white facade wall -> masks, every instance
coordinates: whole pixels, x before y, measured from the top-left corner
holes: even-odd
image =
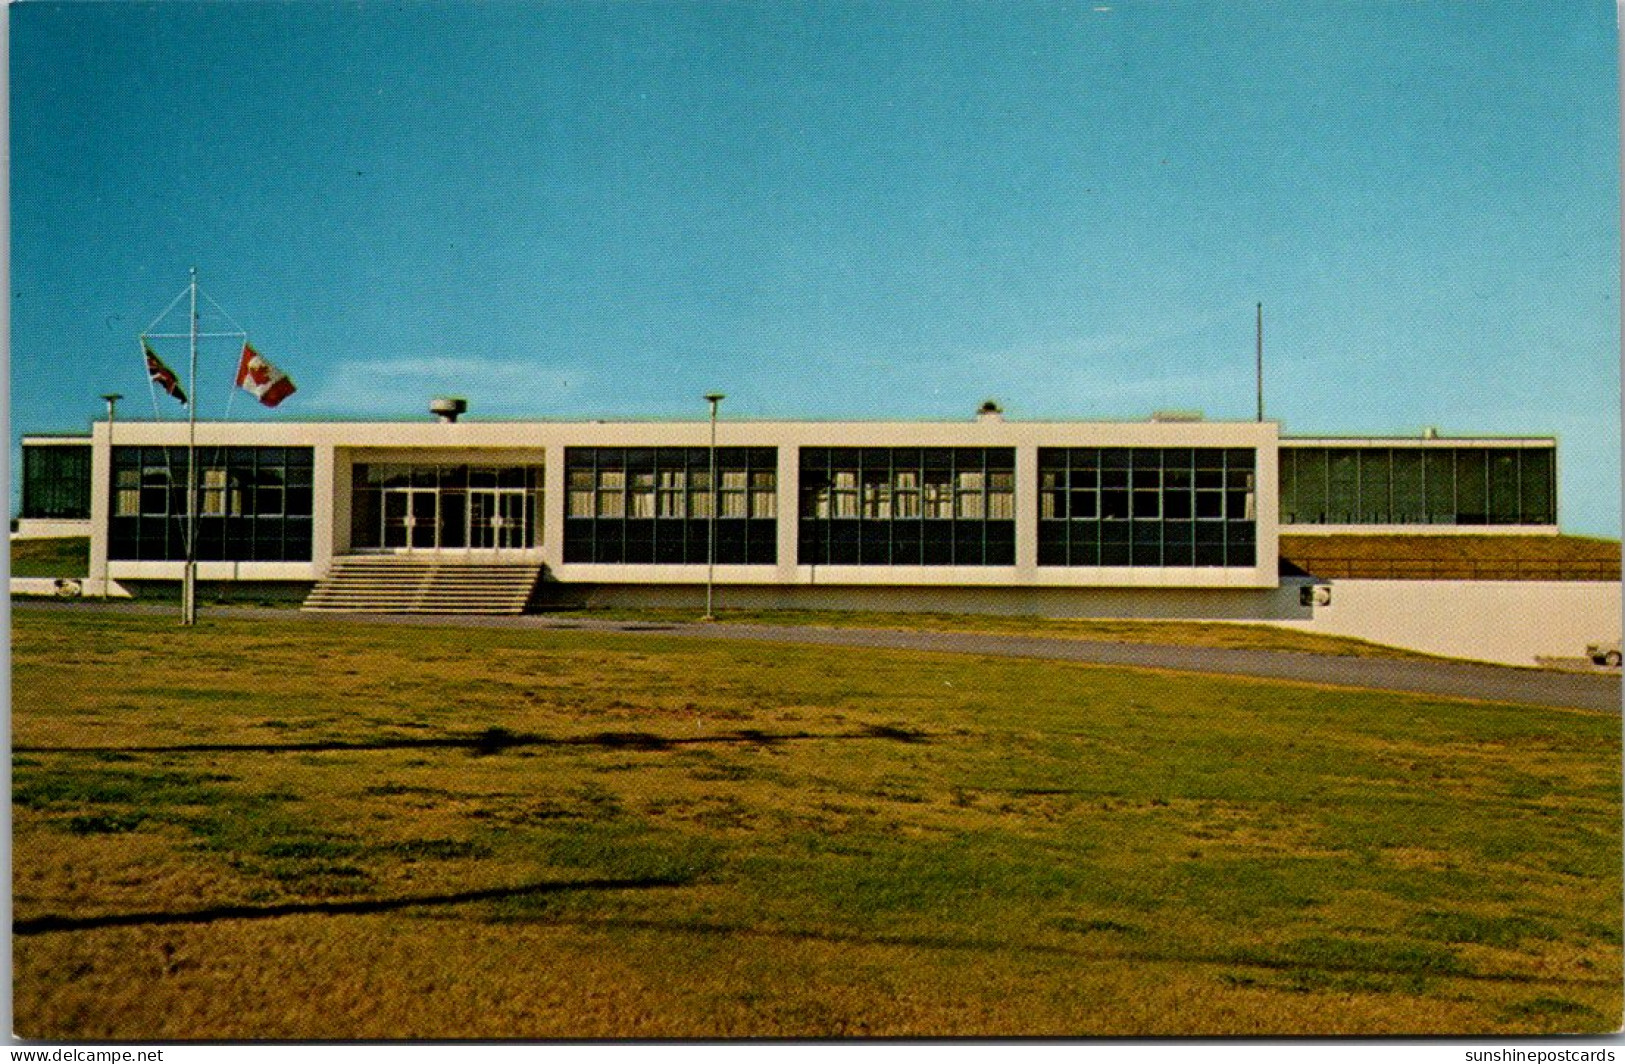
[[[1588,644],[1621,637],[1621,590],[1618,584],[1599,582],[1339,580],[1326,585],[1300,579],[1273,589],[1169,589],[1000,587],[723,586],[717,591],[717,608],[965,613],[1062,618],[1174,620],[1268,624],[1331,636],[1345,636],[1429,654],[1517,666],[1533,666],[1542,658],[1580,658]],[[573,589],[572,603],[593,607],[703,609],[703,590],[694,587],[604,584]],[[1299,599],[1300,587],[1330,589],[1329,604],[1305,607]]]
[[[718,565],[717,584],[799,586],[1125,587],[1130,588],[1273,588],[1278,587],[1276,423],[1018,422],[979,420],[966,422],[719,422],[717,446],[778,448],[778,563],[774,565]],[[711,439],[709,422],[424,422],[409,423],[198,423],[198,446],[309,446],[315,449],[313,556],[310,563],[248,562],[199,564],[203,579],[316,580],[325,575],[334,558],[349,551],[351,470],[357,462],[544,463],[543,544],[535,554],[559,583],[672,585],[704,583],[705,565],[567,564],[563,561],[566,447],[705,447]],[[1255,451],[1256,563],[1246,568],[1070,568],[1037,566],[1037,452],[1040,447],[1244,447]],[[1005,567],[798,566],[799,446],[862,447],[1010,447],[1016,450],[1016,564]],[[108,562],[106,540],[110,489],[107,423],[93,426],[92,579],[180,579],[181,562]],[[117,422],[117,445],[185,445],[187,428],[183,422]]]
[[[937,586],[785,586],[729,585],[716,589],[717,609],[776,609],[979,614],[1044,617],[1253,622],[1310,618],[1311,609],[1299,606],[1295,588],[1170,588],[1144,589],[1117,587],[1070,588],[989,586]],[[599,608],[662,608],[703,610],[704,588],[684,585],[603,584],[570,589],[570,603]]]
[[[16,531],[11,534],[12,540],[67,538],[82,538],[91,535],[91,523],[89,519],[73,520],[34,518],[23,518],[18,520]]]
[[[1537,658],[1578,658],[1590,643],[1621,638],[1621,585],[1602,581],[1499,581],[1351,580],[1329,581],[1329,603],[1314,606],[1312,618],[1275,622],[1320,634],[1353,637],[1431,654],[1523,666],[1535,666]]]

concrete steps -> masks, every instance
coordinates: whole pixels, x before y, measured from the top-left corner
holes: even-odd
[[[517,563],[403,556],[359,556],[336,559],[330,573],[313,588],[301,609],[316,612],[389,613],[396,614],[520,614],[526,611],[544,568],[540,563]]]

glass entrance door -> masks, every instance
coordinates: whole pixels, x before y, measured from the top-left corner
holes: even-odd
[[[469,495],[469,546],[473,549],[502,550],[525,549],[530,545],[530,531],[526,511],[526,493],[524,489],[497,489],[493,490],[470,490]]]
[[[439,501],[437,488],[386,488],[382,494],[382,542],[385,549],[400,550],[433,550],[438,547],[439,517]]]

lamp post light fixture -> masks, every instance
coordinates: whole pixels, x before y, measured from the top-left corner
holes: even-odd
[[[710,434],[709,453],[709,485],[710,499],[707,544],[707,569],[705,614],[701,620],[714,622],[714,576],[716,549],[716,524],[720,498],[719,486],[717,482],[717,461],[716,436],[719,403],[726,398],[724,394],[713,392],[702,397],[709,403]]]

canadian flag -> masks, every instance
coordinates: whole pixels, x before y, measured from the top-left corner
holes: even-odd
[[[245,341],[236,378],[235,385],[252,394],[265,406],[274,407],[297,389],[291,378],[260,355]]]

